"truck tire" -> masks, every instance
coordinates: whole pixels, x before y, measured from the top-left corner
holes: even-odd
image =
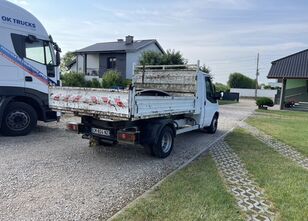
[[[165,158],[169,156],[172,151],[174,143],[174,138],[175,136],[173,131],[169,126],[165,126],[161,131],[158,138],[152,147],[153,155],[156,157],[161,158]]]
[[[212,134],[216,133],[218,125],[218,116],[216,115],[215,114],[212,120],[211,125],[208,127],[204,128],[206,132]]]
[[[32,130],[37,124],[37,114],[33,107],[25,103],[21,102],[13,102],[8,105],[8,106],[4,112],[1,129],[2,134],[8,136],[23,136],[29,134]]]

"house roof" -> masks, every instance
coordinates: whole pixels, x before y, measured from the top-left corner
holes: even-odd
[[[104,52],[132,52],[137,51],[153,43],[159,48],[162,53],[166,53],[165,52],[158,42],[154,39],[151,39],[147,40],[135,40],[130,44],[126,44],[125,41],[108,42],[102,43],[97,43],[84,48],[76,51],[76,53],[87,53],[91,52],[95,53]]]
[[[308,49],[307,49],[291,55],[290,55],[274,61],[272,62],[272,66],[269,72],[268,77],[269,78],[279,79],[279,78],[300,79],[308,79]]]

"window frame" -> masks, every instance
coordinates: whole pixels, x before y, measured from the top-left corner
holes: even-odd
[[[108,57],[107,60],[107,69],[110,70],[115,70],[117,65],[116,66],[117,62],[117,58],[115,57]],[[112,62],[110,61],[112,58]],[[112,65],[113,64],[115,65]]]
[[[42,39],[37,39],[37,41],[42,41],[43,43],[44,59],[44,63],[37,61],[28,57],[27,58],[26,47],[26,43],[30,44],[32,43],[27,41],[27,36],[22,35],[14,33],[12,33],[11,36],[12,43],[16,53],[20,58],[25,59],[25,58],[36,63],[44,65],[47,67],[47,66],[51,66],[55,67],[56,66],[55,62],[55,58],[52,53],[53,48],[51,47],[50,42]],[[47,64],[46,52],[46,48],[48,48],[50,53],[53,64]]]

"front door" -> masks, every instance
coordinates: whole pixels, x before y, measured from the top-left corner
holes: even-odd
[[[205,91],[204,101],[204,106],[203,123],[203,127],[205,127],[210,126],[214,115],[217,111],[218,109],[218,105],[217,101],[215,97],[215,92],[214,87],[210,78],[206,76],[204,79],[205,81],[205,86],[204,93]]]

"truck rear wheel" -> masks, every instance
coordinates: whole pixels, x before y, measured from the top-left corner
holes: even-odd
[[[161,158],[165,158],[169,156],[172,151],[174,143],[174,136],[175,136],[173,131],[169,126],[165,126],[161,131],[157,140],[152,146],[152,151],[154,156]]]
[[[9,136],[21,136],[29,134],[34,127],[36,126],[37,122],[37,116],[36,112],[33,108],[33,107],[25,103],[21,102],[13,102],[9,104],[4,113],[1,129],[2,134]]]

